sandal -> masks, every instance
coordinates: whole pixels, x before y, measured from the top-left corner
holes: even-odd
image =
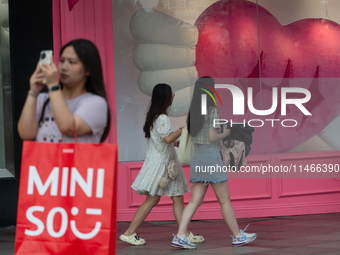
[[[119,239],[126,242],[131,244],[134,245],[145,245],[146,243],[145,239],[140,237],[135,233],[133,235],[129,236],[123,235],[125,234],[120,235]]]
[[[198,235],[194,235],[191,231],[188,237],[189,241],[192,243],[202,243],[206,240],[205,239],[202,235],[196,234]]]

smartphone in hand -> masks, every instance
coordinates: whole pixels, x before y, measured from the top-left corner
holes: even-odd
[[[43,50],[42,52],[41,50],[39,61],[39,66],[43,65],[44,64],[51,64],[51,58],[53,54],[53,51],[51,50]]]

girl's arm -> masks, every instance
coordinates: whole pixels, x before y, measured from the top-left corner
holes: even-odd
[[[18,122],[18,132],[21,139],[26,140],[34,140],[37,134],[38,128],[38,123],[36,114],[37,100],[37,95],[39,94],[33,94],[35,95],[28,94],[22,111]]]
[[[88,125],[83,119],[76,115],[74,115],[70,112],[68,107],[63,97],[61,90],[54,91],[50,91],[49,94],[50,100],[55,121],[58,126],[59,131],[63,134],[67,136],[74,136],[74,126],[75,124],[76,135],[80,136],[91,132],[91,128]]]
[[[38,63],[36,68],[30,79],[30,88],[22,111],[18,123],[18,132],[21,139],[26,140],[31,140],[35,139],[38,129],[38,123],[36,114],[37,102],[37,98],[39,93],[44,86],[43,82],[45,77]]]
[[[70,112],[64,99],[61,90],[56,90],[54,91],[49,91],[49,95],[53,113],[55,121],[58,126],[59,131],[63,134],[67,136],[74,136],[74,124],[76,131],[77,135],[80,136],[91,132],[91,128],[88,125],[83,119],[76,115],[74,115]],[[46,87],[50,88],[58,84],[58,71],[52,57],[51,65],[43,65],[42,69],[45,74],[46,80]]]
[[[210,142],[213,143],[214,143],[228,136],[229,134],[230,136],[230,129],[226,129],[224,126],[223,133],[219,134],[217,131],[218,129],[214,128],[216,129],[210,129],[209,132],[209,137],[208,137]]]
[[[168,144],[175,142],[181,135],[182,130],[184,127],[185,126],[181,127],[176,131],[165,137],[164,136],[164,141]]]

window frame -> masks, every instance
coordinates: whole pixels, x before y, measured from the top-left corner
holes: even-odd
[[[0,86],[3,94],[2,97],[3,108],[4,130],[5,168],[0,168],[0,179],[7,178],[11,178],[16,177],[15,171],[14,160],[14,150],[13,127],[13,119],[12,96],[11,71],[10,70],[11,67],[10,62],[10,49],[9,26],[9,17],[8,0],[2,0],[0,4],[0,18],[1,16],[0,25],[0,31],[1,69],[1,82]]]

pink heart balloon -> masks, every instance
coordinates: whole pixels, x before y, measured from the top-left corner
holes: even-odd
[[[216,83],[224,83],[222,78],[227,78],[244,92],[246,98],[247,87],[252,87],[254,93],[253,100],[255,109],[261,109],[261,88],[262,90],[262,109],[269,109],[272,104],[272,87],[278,87],[278,92],[283,87],[298,87],[308,89],[311,93],[311,100],[304,105],[313,116],[305,116],[295,105],[287,105],[287,115],[281,116],[279,99],[277,111],[268,116],[263,116],[263,119],[277,119],[281,121],[287,119],[295,119],[299,124],[295,127],[284,127],[277,121],[273,128],[271,122],[266,122],[254,132],[253,154],[284,152],[306,141],[321,131],[334,119],[340,114],[340,89],[339,85],[340,77],[340,26],[334,22],[322,19],[306,19],[295,22],[283,27],[274,16],[259,5],[259,33],[257,27],[257,9],[255,3],[239,0],[218,1],[205,10],[199,17],[195,24],[200,32],[196,52],[196,66],[199,76],[210,76],[215,78]],[[232,96],[228,90],[219,90],[223,105],[219,107],[221,118],[235,121],[239,121],[262,118],[251,113],[245,103],[245,116],[234,116],[232,112]],[[259,51],[261,55],[261,83],[259,77]],[[291,94],[288,98],[298,98],[300,94]]]

